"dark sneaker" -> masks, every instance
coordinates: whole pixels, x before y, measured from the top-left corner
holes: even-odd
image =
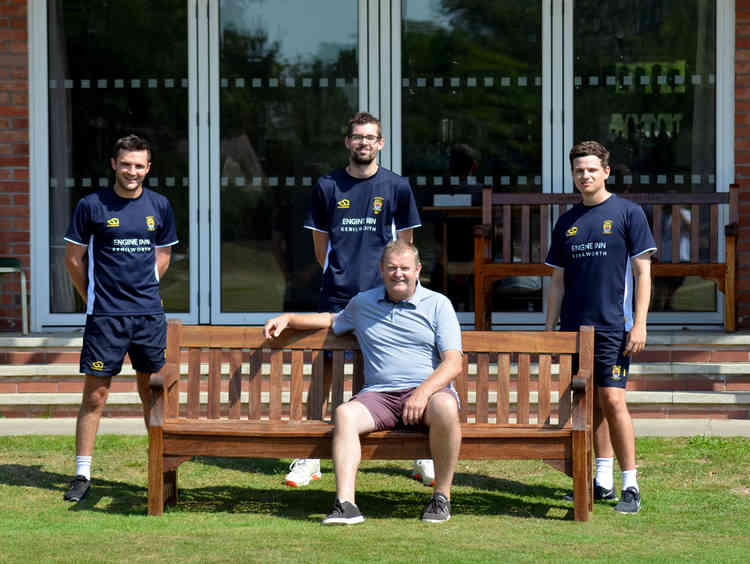
[[[64,496],[64,500],[76,502],[83,500],[86,496],[90,487],[90,480],[81,475],[77,475],[72,481],[68,490]]]
[[[622,491],[621,500],[614,508],[616,512],[624,514],[634,514],[639,512],[641,503],[641,497],[639,492],[635,487],[630,487]]]
[[[364,518],[356,505],[346,501],[342,502],[337,498],[335,502],[331,513],[322,520],[322,525],[352,525],[364,522]]]
[[[594,493],[594,501],[603,501],[614,502],[618,501],[618,499],[614,489],[608,489],[594,483],[593,489]],[[563,498],[568,501],[573,501],[573,493],[571,492],[564,495]]]
[[[451,518],[450,511],[450,501],[442,493],[436,492],[425,508],[422,515],[422,522],[438,523],[447,521]]]

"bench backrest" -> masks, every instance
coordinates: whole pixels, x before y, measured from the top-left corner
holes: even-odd
[[[350,335],[337,337],[328,331],[285,331],[280,338],[266,342],[259,327],[207,326],[187,326],[174,319],[168,325],[167,346],[167,363],[162,371],[167,389],[165,412],[167,418],[185,418],[279,420],[330,419],[333,408],[361,389],[364,382],[362,356],[355,338]],[[579,356],[580,366],[591,372],[593,365],[593,330],[584,327],[581,332],[485,332],[463,331],[464,371],[455,383],[461,402],[461,419],[465,422],[551,426],[570,426],[577,411],[584,418],[585,406],[574,405],[574,357]]]
[[[718,236],[720,227],[719,206],[729,205],[729,224],[736,222],[738,191],[736,185],[732,185],[729,192],[705,193],[689,193],[667,192],[669,186],[664,186],[662,193],[628,193],[619,195],[641,205],[646,213],[659,252],[656,258],[661,262],[719,263]],[[552,206],[559,206],[559,214],[581,200],[579,194],[540,194],[493,192],[492,187],[484,187],[482,195],[482,225],[489,227],[492,246],[484,249],[485,259],[505,263],[543,263],[550,242]],[[671,220],[680,217],[680,222]]]

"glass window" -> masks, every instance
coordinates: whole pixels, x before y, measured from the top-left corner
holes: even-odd
[[[490,185],[501,191],[542,192],[542,11],[540,2],[521,0],[499,2],[492,0],[470,2],[470,9],[463,1],[404,0],[402,22],[402,112],[403,174],[409,178],[421,209],[423,227],[415,231],[415,240],[423,256],[423,283],[433,289],[447,293],[458,311],[473,311],[473,226],[481,222],[481,185]],[[498,283],[493,301],[497,310],[542,311],[541,279],[537,278],[519,278]]]
[[[574,12],[574,54],[575,58],[574,129],[575,140],[595,139],[607,146],[612,156],[609,186],[613,192],[712,192],[716,190],[716,13],[714,0],[686,0],[678,2],[652,2],[640,0],[623,0],[603,3],[590,0],[576,0]],[[712,311],[716,309],[715,285],[699,278],[656,278],[652,311]],[[708,209],[701,211],[701,217],[691,217],[691,209],[685,208],[679,216],[685,238],[691,221],[699,221],[703,229],[702,239],[707,240],[709,233]],[[662,248],[658,252],[662,260],[671,260],[672,217],[669,208],[663,224]]]
[[[160,286],[166,312],[187,312],[189,308],[188,249],[188,160],[187,3],[183,0],[173,0],[88,2],[83,0],[61,0],[48,3],[49,142],[50,308],[51,313],[77,313],[85,310],[67,275],[64,264],[64,237],[74,208],[80,198],[112,183],[113,173],[108,159],[116,139],[131,133],[145,137],[153,145],[152,166],[144,185],[168,197],[174,209],[180,243],[173,248],[171,265]]]
[[[220,5],[220,117],[221,137],[219,182],[221,225],[221,312],[317,311],[321,270],[315,259],[311,232],[302,226],[309,209],[311,189],[318,177],[347,164],[344,142],[347,120],[356,113],[358,103],[357,2],[280,0],[272,2],[248,2],[240,0],[223,0]]]

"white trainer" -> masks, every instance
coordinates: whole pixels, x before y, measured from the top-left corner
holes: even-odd
[[[284,484],[293,487],[300,487],[308,485],[313,480],[320,480],[322,476],[320,469],[320,459],[295,459],[290,465],[290,472],[285,475]]]
[[[435,482],[435,476],[434,463],[432,459],[415,459],[412,473],[412,477],[417,480],[421,480],[424,485],[429,486],[434,486]]]

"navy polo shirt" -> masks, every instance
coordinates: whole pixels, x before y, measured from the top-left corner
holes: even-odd
[[[630,259],[657,249],[644,212],[639,205],[613,194],[606,201],[594,206],[586,206],[579,203],[562,215],[557,222],[553,231],[551,246],[544,264],[564,270],[564,295],[561,308],[560,325],[561,330],[577,330],[582,325],[592,325],[598,330],[631,330],[633,322],[632,298],[633,294],[633,276]]]
[[[163,313],[159,289],[158,273],[156,269],[155,248],[174,245],[178,242],[173,211],[167,198],[143,187],[140,197],[133,199],[121,198],[109,187],[83,197],[75,209],[70,226],[64,238],[67,242],[88,247],[88,281],[87,314],[100,315],[142,315]]]
[[[387,243],[395,239],[397,231],[419,227],[421,223],[413,194],[407,179],[380,166],[374,175],[365,179],[354,178],[343,169],[338,169],[318,180],[313,189],[310,215],[305,224],[306,228],[327,233],[329,237],[329,246],[325,260],[321,294],[326,301],[344,305],[357,293],[382,284],[379,268],[380,255]]]

